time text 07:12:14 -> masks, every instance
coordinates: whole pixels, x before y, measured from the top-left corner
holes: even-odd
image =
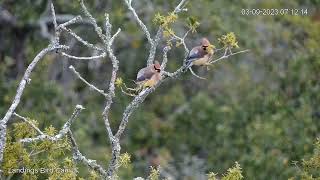
[[[308,15],[308,9],[294,9],[285,8],[281,9],[242,9],[241,12],[242,15],[253,16],[269,16],[286,15],[300,16],[304,16]]]

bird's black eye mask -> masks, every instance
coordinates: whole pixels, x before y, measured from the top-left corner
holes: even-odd
[[[209,46],[202,46],[203,50],[206,50],[208,47]]]
[[[160,68],[159,70],[155,65],[154,68],[157,72],[160,72]]]

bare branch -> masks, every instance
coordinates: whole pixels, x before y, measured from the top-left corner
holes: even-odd
[[[55,29],[55,37],[51,39],[53,40],[51,42],[45,49],[41,50],[29,65],[26,70],[22,79],[19,84],[17,91],[12,103],[9,108],[5,115],[0,122],[0,164],[2,163],[3,159],[3,154],[6,142],[6,136],[7,124],[18,105],[19,105],[21,97],[26,86],[26,84],[30,83],[31,79],[29,78],[31,74],[31,73],[39,61],[48,53],[54,50],[58,50],[61,49],[66,50],[70,47],[64,45],[60,45],[59,43],[60,29],[57,23],[56,17],[53,4],[51,3],[50,8],[51,6],[51,11],[54,25]],[[76,22],[78,18],[75,18],[65,23],[61,26],[69,25]]]
[[[2,120],[5,124],[6,124],[12,115],[12,113],[13,113],[20,102],[21,97],[25,88],[26,84],[30,82],[32,80],[28,77],[30,77],[31,73],[39,61],[48,53],[54,50],[59,49],[66,49],[69,47],[58,45],[60,46],[55,46],[49,45],[49,46],[41,51],[40,52],[33,60],[29,65],[26,70],[24,75],[18,87],[17,92],[11,105],[9,109]]]
[[[70,29],[65,28],[67,27],[62,27],[62,29],[66,31],[72,36],[79,41],[79,42],[88,47],[96,50],[103,51],[102,49],[84,40]]]
[[[72,59],[79,60],[90,60],[102,58],[106,56],[106,53],[102,53],[101,55],[93,56],[85,57],[81,57],[70,55],[64,52],[61,52],[61,55]]]
[[[200,79],[205,80],[207,78],[204,78],[198,75],[193,71],[191,67],[189,67],[189,69],[192,75]]]
[[[126,5],[127,5],[128,8],[132,13],[135,19],[143,31],[146,36],[149,43],[152,44],[153,44],[153,39],[151,37],[150,33],[147,28],[146,26],[139,17],[136,12],[134,8],[133,9],[131,2],[132,4],[132,0],[124,0]]]
[[[109,43],[112,44],[113,44],[114,39],[118,36],[121,31],[120,27],[115,34],[111,37]]]
[[[58,29],[57,21],[56,18],[54,6],[52,2],[50,4],[51,10],[53,21],[55,31],[59,30]]]
[[[177,7],[175,8],[174,13],[178,13],[182,11],[187,11],[187,9],[182,7],[186,4],[184,3],[188,0],[181,0]]]
[[[135,109],[139,107],[140,103],[141,105],[142,103],[149,94],[155,90],[155,88],[149,88],[142,92],[137,96],[136,96],[132,102],[127,106],[123,114],[122,119],[117,132],[115,135],[115,136],[119,140],[127,125],[129,118]]]
[[[68,136],[72,146],[72,149],[73,159],[78,162],[81,162],[93,170],[96,171],[105,179],[107,178],[107,174],[103,167],[95,162],[97,161],[95,160],[87,159],[86,157],[82,155],[82,154],[79,150],[79,148],[71,131],[72,130],[68,130]]]
[[[115,96],[115,83],[117,75],[118,68],[118,61],[115,55],[114,55],[112,50],[110,46],[107,47],[107,48],[109,56],[110,60],[111,59],[113,67],[112,70],[111,78],[109,84],[109,88],[107,100],[107,104],[103,112],[104,115],[107,115],[111,106],[113,97]]]
[[[134,17],[134,18],[137,22],[140,27],[146,36],[149,43],[151,47],[150,48],[149,54],[147,62],[147,66],[148,65],[152,64],[154,60],[157,47],[159,41],[160,41],[162,33],[162,29],[160,26],[154,39],[152,39],[149,31],[145,24],[142,21],[139,17],[135,10],[132,6],[132,0],[124,0],[128,8],[132,13]]]
[[[174,79],[180,76],[184,71],[185,67],[183,66],[182,66],[174,72],[172,73],[164,71],[163,74],[164,75],[167,77],[169,77],[173,79]]]
[[[148,66],[152,64],[153,64],[153,63],[155,56],[157,48],[158,45],[161,39],[163,30],[162,27],[159,27],[159,28],[156,35],[155,36],[154,40],[151,44],[150,42],[151,46],[149,52],[148,61],[147,59],[147,64]]]
[[[117,162],[118,164],[118,157],[120,156],[120,152],[121,148],[119,141],[128,123],[129,118],[136,108],[138,108],[143,102],[148,95],[155,90],[155,88],[159,86],[160,85],[160,81],[154,88],[148,88],[139,93],[134,99],[126,108],[123,114],[122,119],[120,123],[119,128],[115,135],[111,138],[112,152],[112,157],[110,162],[109,165],[107,173],[108,173],[108,176],[113,176],[114,173],[118,167]]]
[[[61,31],[60,30],[60,29],[76,23],[81,21],[82,19],[82,17],[81,16],[77,16],[73,18],[68,21],[61,24],[57,27],[57,30]]]
[[[34,156],[47,151],[48,150],[39,150],[41,151],[33,152],[31,150],[31,153],[29,153],[30,158],[32,156]],[[67,146],[65,145],[61,145],[63,146],[59,146],[52,148],[52,151],[59,149],[64,148]]]
[[[163,73],[163,72],[166,67],[168,60],[167,54],[170,49],[171,51],[171,47],[170,46],[166,46],[163,50],[163,60],[161,66],[161,71],[159,72]]]
[[[44,135],[44,133],[37,127],[31,122],[26,118],[22,116],[17,114],[18,113],[13,113],[15,116],[21,119],[25,122],[28,123],[31,127],[32,125],[32,129],[33,127],[39,134]]]
[[[52,40],[51,40],[54,45],[55,45],[59,44],[60,36],[60,32],[61,32],[58,26],[56,18],[54,6],[52,2],[50,4],[52,17],[53,19],[54,28],[55,32],[55,35]]]
[[[37,141],[42,141],[47,139],[48,140],[53,141],[57,141],[61,139],[66,135],[69,130],[71,125],[73,122],[77,117],[82,110],[85,109],[82,105],[77,105],[72,115],[67,121],[61,129],[58,134],[54,136],[50,136],[43,133],[40,133],[40,135],[36,137],[32,138],[25,138],[20,140],[20,142],[27,143],[29,143]]]
[[[105,14],[105,21],[106,35],[108,42],[108,43],[110,47],[113,43],[114,39],[118,36],[121,31],[121,30],[119,27],[116,33],[112,36],[111,33],[112,35],[111,30],[112,32],[112,26],[109,19],[109,14]]]
[[[215,60],[210,61],[209,63],[213,64],[221,60],[226,59],[231,56],[242,53],[248,52],[251,50],[248,49],[236,52],[237,53],[232,53],[232,52],[229,54],[227,54],[227,50],[228,50],[227,48],[223,56]]]
[[[119,62],[114,54],[112,49],[111,47],[115,37],[120,33],[121,29],[117,29],[119,30],[111,37],[111,33],[112,27],[109,21],[109,18],[107,14],[106,15],[106,31],[107,37],[109,41],[106,48],[108,55],[111,60],[112,64],[112,68],[111,79],[110,78],[108,93],[106,105],[103,111],[103,117],[108,135],[111,143],[113,140],[113,134],[110,126],[109,119],[108,115],[111,107],[112,102],[113,104],[113,99],[115,96],[115,83],[117,76],[117,72],[119,68]]]
[[[87,18],[88,18],[89,22],[93,25],[95,30],[97,34],[104,43],[106,43],[106,37],[103,33],[101,28],[98,26],[96,21],[87,9],[83,1],[84,0],[80,0],[80,3],[82,10]]]
[[[92,89],[96,91],[106,97],[107,97],[107,95],[103,90],[99,89],[95,86],[91,84],[82,77],[79,72],[78,73],[72,65],[68,67],[70,68],[68,69],[71,69],[74,74],[78,76],[77,77]]]
[[[191,30],[190,28],[184,35],[183,37],[180,37],[175,34],[172,34],[172,37],[170,41],[175,40],[179,41],[179,44],[180,42],[183,46],[185,50],[185,54],[186,56],[189,52],[189,50],[185,42],[185,39]]]
[[[56,20],[58,24],[59,22],[62,23],[69,21],[74,18],[75,18],[75,16],[70,14],[56,14]],[[45,24],[50,23],[54,22],[53,21],[52,15],[50,16],[44,16],[39,19],[39,21],[41,21]],[[84,23],[86,23],[85,20]]]
[[[124,0],[128,8],[132,13],[135,19],[139,25],[146,36],[149,43],[151,47],[150,48],[149,54],[148,58],[147,63],[148,66],[152,64],[154,60],[156,52],[157,47],[160,40],[161,40],[162,34],[163,29],[160,26],[156,34],[153,40],[148,29],[146,26],[139,17],[135,10],[132,6],[132,0]],[[185,4],[186,0],[181,0],[181,1],[177,6],[173,12],[176,13],[178,13],[182,11],[186,11],[188,9],[182,9],[182,6]],[[187,49],[185,45],[184,43],[185,48]]]
[[[111,34],[112,26],[109,20],[109,14],[106,13],[105,16],[105,24],[106,34],[105,32],[107,39],[108,41],[111,37]]]

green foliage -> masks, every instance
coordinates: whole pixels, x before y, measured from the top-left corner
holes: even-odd
[[[306,160],[303,160],[302,165],[302,171],[300,168],[298,172],[300,173],[297,175],[301,177],[301,179],[314,180],[316,180],[320,178],[320,139],[318,139],[315,144],[315,147],[314,152],[310,158]]]
[[[96,172],[92,171],[90,171],[90,173],[89,180],[98,180],[100,177]]]
[[[122,154],[121,154],[119,158],[119,165],[124,167],[128,167],[131,162],[131,158],[130,154],[126,153]]]
[[[188,26],[193,33],[197,31],[196,30],[200,25],[200,24],[195,17],[192,16],[187,18],[187,22]]]
[[[117,78],[115,82],[115,85],[118,87],[122,87],[123,83],[124,83],[122,78]]]
[[[171,26],[173,23],[177,21],[178,17],[179,16],[175,13],[170,13],[166,16],[159,13],[157,13],[154,18],[153,20],[154,24],[161,26],[163,29],[163,36],[167,38],[175,34],[175,33]]]
[[[19,168],[21,164],[30,164],[31,166],[29,154],[27,152],[23,147],[23,145],[19,142],[14,142],[12,141],[12,137],[10,137],[9,132],[7,136],[6,148],[4,154],[4,161],[2,166],[4,174],[7,175],[9,175],[11,171],[11,170]]]
[[[231,32],[227,34],[222,36],[223,37],[218,38],[218,41],[222,44],[224,48],[230,47],[231,48],[239,48],[238,43],[236,39],[236,37],[234,33],[232,32]]]
[[[14,123],[14,131],[13,129],[15,136],[16,139],[21,139],[35,136],[37,132],[36,132],[34,128],[27,123],[26,122],[23,122],[19,123]],[[33,124],[37,127],[38,125],[37,121],[29,119],[28,120],[29,122]]]
[[[242,172],[241,168],[238,162],[236,162],[235,166],[233,168],[229,168],[227,174],[222,177],[222,180],[239,180],[243,179]]]
[[[209,180],[218,180],[216,176],[218,175],[212,172],[211,171],[208,175],[207,173],[208,179]]]
[[[237,162],[236,162],[234,167],[228,169],[227,173],[223,175],[224,176],[220,179],[223,180],[239,180],[243,179],[242,170],[239,163]],[[211,171],[208,175],[207,173],[208,180],[217,180],[218,178],[217,179],[217,174],[212,172]]]
[[[23,144],[19,142],[20,139],[30,137],[34,137],[37,135],[35,131],[28,123],[24,122],[14,123],[13,130],[9,129],[7,138],[7,142],[5,151],[4,156],[3,170],[5,175],[21,174],[24,179],[34,179],[41,178],[45,177],[49,179],[61,179],[63,180],[76,179],[77,175],[76,167],[73,161],[69,158],[70,146],[67,138],[63,138],[63,139],[55,142],[47,140],[32,143],[28,144]],[[52,137],[57,133],[54,127],[51,126],[47,128],[46,127],[44,132]],[[27,172],[20,173],[16,170],[24,168]],[[37,128],[38,124],[37,121],[33,120],[29,122],[32,122]]]
[[[89,180],[99,180],[100,176],[94,171],[90,171],[90,173]]]
[[[150,173],[148,177],[148,179],[153,180],[159,180],[160,172],[160,167],[155,168],[151,166],[150,169]]]

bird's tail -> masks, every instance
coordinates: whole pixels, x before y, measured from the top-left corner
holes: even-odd
[[[184,70],[182,71],[186,72],[193,64],[192,63],[192,61],[185,59],[184,64]]]

